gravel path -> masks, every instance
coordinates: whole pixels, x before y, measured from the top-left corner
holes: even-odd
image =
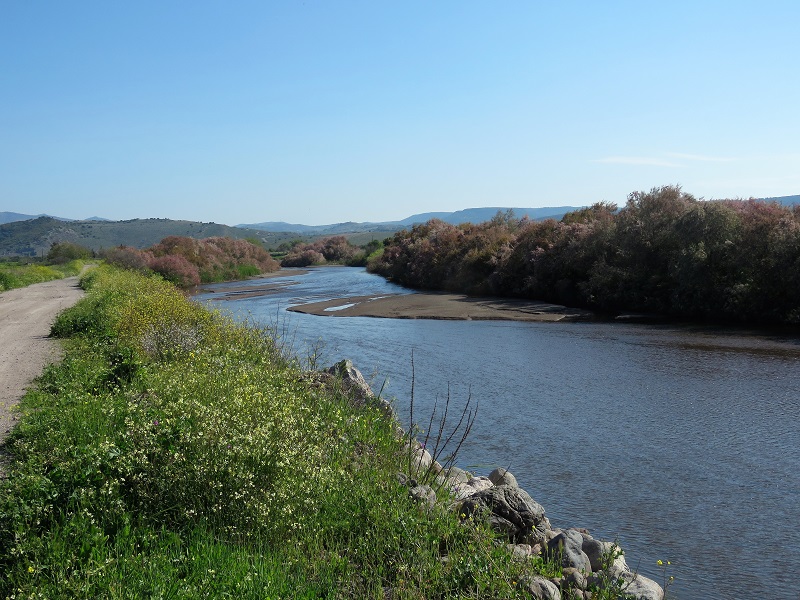
[[[72,277],[33,285],[0,293],[0,447],[17,420],[13,408],[19,401],[34,378],[40,375],[46,365],[59,359],[61,350],[59,342],[48,337],[51,324],[59,312],[77,302],[84,293],[78,286],[78,277]],[[0,477],[4,475],[3,464],[0,458]]]

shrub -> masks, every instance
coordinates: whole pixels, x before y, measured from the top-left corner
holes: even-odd
[[[166,255],[152,258],[148,263],[148,267],[153,271],[160,274],[168,281],[182,287],[188,287],[199,284],[201,280],[198,268],[182,256],[178,255]]]
[[[69,242],[61,242],[52,244],[46,258],[50,262],[54,264],[64,264],[74,260],[83,260],[92,257],[92,252],[89,248]]]
[[[318,251],[311,249],[306,249],[301,251],[288,254],[281,262],[281,266],[286,267],[303,267],[323,264],[326,262],[324,256]]]
[[[148,262],[152,259],[152,255],[134,248],[123,246],[109,249],[102,252],[101,256],[107,263],[122,268],[142,272],[148,272]]]

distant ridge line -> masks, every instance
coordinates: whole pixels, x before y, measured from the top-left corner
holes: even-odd
[[[566,213],[586,207],[582,206],[564,206],[533,208],[503,207],[491,207],[471,208],[450,212],[431,212],[415,214],[398,221],[372,222],[349,222],[315,226],[282,222],[267,222],[247,224],[239,224],[232,227],[274,233],[293,233],[313,235],[334,234],[397,230],[435,218],[456,225],[468,222],[476,223],[488,221],[499,212],[503,213],[511,209],[516,218],[528,217],[533,220],[561,219]],[[131,223],[137,221],[174,221],[170,219],[155,219],[151,218],[122,220],[116,221],[98,216],[94,216],[79,220],[43,214],[33,215],[0,210],[0,225],[45,217],[68,223]],[[778,203],[788,206],[800,204],[800,195],[760,198],[755,200]],[[190,221],[201,225],[206,223]],[[189,223],[185,220],[173,220]],[[208,225],[218,225],[212,222]]]

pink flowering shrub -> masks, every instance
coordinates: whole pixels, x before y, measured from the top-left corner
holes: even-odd
[[[148,264],[149,268],[153,271],[160,274],[167,280],[181,287],[188,287],[200,284],[200,276],[198,268],[183,257],[183,256],[171,254],[152,258]]]

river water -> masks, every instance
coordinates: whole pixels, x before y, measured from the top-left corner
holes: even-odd
[[[587,322],[575,323],[525,323],[501,321],[454,321],[325,317],[286,312],[288,306],[350,296],[412,293],[360,269],[327,266],[296,277],[266,279],[264,283],[290,284],[267,296],[229,301],[219,299],[227,284],[213,286],[217,292],[197,295],[242,319],[276,327],[298,356],[326,366],[348,357],[385,396],[392,397],[401,420],[408,425],[413,352],[416,421],[425,427],[435,400],[443,401],[450,393],[452,407],[461,408],[469,397],[480,405],[475,426],[456,463],[483,476],[496,466],[509,467],[525,490],[544,506],[553,525],[586,527],[596,537],[620,541],[630,566],[661,583],[664,576],[655,561],[672,561],[666,574],[677,578],[669,589],[670,597],[685,599],[800,598],[800,582],[794,572],[800,565],[800,424],[800,338],[740,330],[700,327]]]

